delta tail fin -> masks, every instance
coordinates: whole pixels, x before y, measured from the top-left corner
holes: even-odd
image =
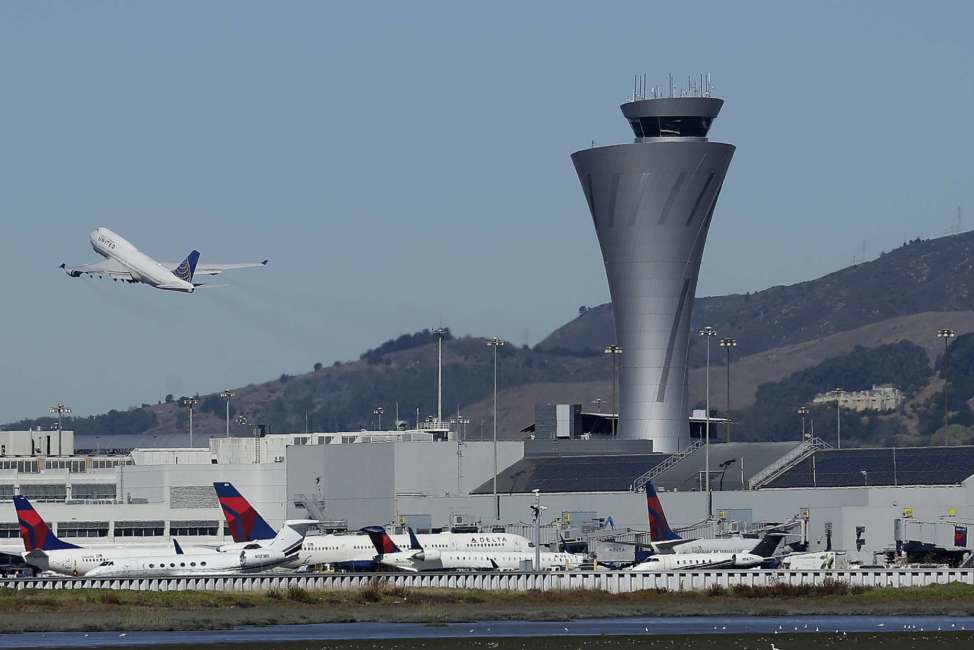
[[[421,551],[424,549],[420,544],[416,535],[411,527],[407,527],[407,531],[409,536],[410,544],[410,550],[416,550]]]
[[[192,282],[193,278],[200,255],[199,251],[193,250],[172,272],[178,278],[187,282]]]
[[[234,542],[248,542],[260,540],[270,540],[276,537],[275,532],[252,506],[230,482],[213,482],[214,486],[229,529]]]
[[[774,554],[781,542],[784,536],[783,534],[771,532],[765,535],[749,553],[765,558],[771,558]]]
[[[13,497],[15,507],[18,519],[20,534],[27,552],[38,550],[55,550],[79,548],[78,546],[65,542],[57,538],[30,503],[26,497],[18,495]]]
[[[401,550],[389,536],[384,527],[380,526],[369,526],[361,529],[362,532],[368,535],[378,555],[383,555],[402,552]]]
[[[651,540],[655,542],[677,540],[682,538],[674,532],[673,532],[668,523],[660,501],[653,485],[651,482],[646,482],[646,493],[648,514],[650,529]]]

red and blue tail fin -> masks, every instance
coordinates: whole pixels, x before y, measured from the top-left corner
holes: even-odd
[[[179,266],[172,271],[178,278],[187,282],[192,282],[192,281],[200,254],[198,250],[193,250]]]
[[[269,540],[275,538],[276,533],[230,482],[214,482],[214,486],[229,529],[234,542],[249,542],[259,540]]]
[[[17,495],[13,497],[15,508],[17,513],[20,532],[26,551],[30,552],[36,550],[54,550],[80,548],[78,546],[65,542],[56,537],[30,503],[26,497]]]
[[[371,526],[360,529],[362,532],[368,535],[378,554],[382,555],[401,552],[401,550],[389,536],[384,527],[380,526]]]
[[[651,482],[646,482],[646,493],[648,514],[650,530],[650,534],[652,541],[665,541],[681,539],[669,526],[660,501],[654,487]]]

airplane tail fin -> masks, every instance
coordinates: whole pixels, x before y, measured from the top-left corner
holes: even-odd
[[[200,254],[198,250],[193,250],[180,264],[173,272],[178,278],[187,282],[192,282],[192,281]]]
[[[214,482],[214,486],[229,529],[234,542],[248,542],[258,540],[269,540],[277,537],[275,532],[252,506],[230,482]]]
[[[764,558],[771,558],[783,539],[783,535],[775,533],[769,533],[763,537],[759,543],[752,549],[751,553]]]
[[[178,555],[182,555],[185,553],[184,552],[181,546],[178,542],[176,538],[174,536],[173,540],[175,554]]]
[[[267,547],[276,550],[281,551],[285,556],[289,556],[300,550],[308,530],[312,526],[318,523],[316,520],[287,520]]]
[[[645,560],[653,555],[653,552],[641,546],[636,546],[634,554],[634,562],[637,564],[644,562]]]
[[[411,527],[407,527],[407,531],[409,536],[410,544],[410,550],[417,550],[422,551],[423,549],[419,542],[417,537]]]
[[[401,552],[401,550],[389,536],[384,527],[380,526],[371,526],[360,529],[362,532],[368,535],[378,555],[382,555]]]
[[[75,545],[65,542],[57,538],[30,503],[26,497],[18,495],[13,497],[21,535],[27,552],[38,550],[54,550],[80,548]]]
[[[646,493],[648,514],[650,529],[650,533],[652,541],[666,541],[680,539],[680,536],[671,530],[668,523],[660,501],[654,487],[651,482],[647,482],[646,487]]]

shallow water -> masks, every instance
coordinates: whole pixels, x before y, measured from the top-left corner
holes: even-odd
[[[384,623],[345,623],[252,627],[223,630],[154,632],[73,632],[0,635],[0,648],[74,648],[164,646],[170,648],[220,647],[303,648],[374,648],[408,650],[468,647],[502,650],[552,648],[557,650],[643,648],[771,649],[772,643],[781,650],[819,649],[823,647],[870,648],[881,642],[885,650],[974,647],[974,617],[813,616],[809,617],[669,617],[573,620],[569,621],[505,621],[440,624]]]

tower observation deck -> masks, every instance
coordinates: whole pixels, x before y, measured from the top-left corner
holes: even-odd
[[[709,96],[709,87],[701,92],[691,88],[680,96],[643,98],[636,95],[620,107],[636,138],[632,143],[579,150],[571,155],[591,213],[604,260],[615,319],[617,343],[622,349],[618,435],[624,439],[652,439],[655,451],[673,453],[689,446],[687,383],[687,359],[689,328],[699,269],[707,234],[722,185],[735,148],[731,145],[708,141],[708,132],[724,101]]]

